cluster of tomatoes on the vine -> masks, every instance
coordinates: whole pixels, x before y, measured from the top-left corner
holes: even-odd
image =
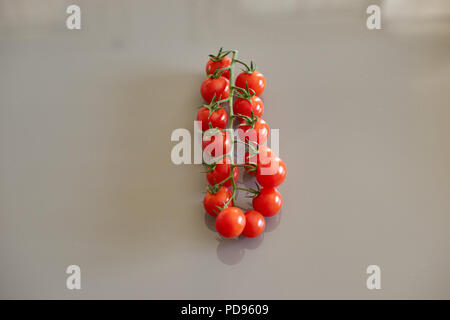
[[[196,121],[200,121],[203,134],[202,146],[204,151],[215,159],[222,160],[203,164],[207,167],[208,190],[203,202],[204,207],[208,214],[216,217],[216,229],[223,237],[235,237],[241,234],[246,237],[256,237],[264,231],[265,225],[265,217],[273,216],[280,211],[282,204],[282,197],[276,187],[282,184],[286,175],[286,164],[271,149],[264,145],[268,139],[269,131],[269,126],[261,117],[264,111],[264,103],[259,97],[265,89],[265,78],[262,73],[257,72],[253,63],[249,65],[236,59],[236,51],[225,51],[221,48],[217,55],[211,55],[206,65],[206,73],[208,77],[201,85],[201,94],[206,103],[199,109]],[[246,148],[244,164],[236,164],[234,160],[234,140],[233,122],[236,118],[239,124],[238,131],[239,143],[244,143]],[[249,192],[253,196],[252,204],[254,209],[244,212],[235,205],[235,196],[237,189]],[[245,168],[248,174],[256,176],[257,189],[250,189],[237,186],[240,166]],[[233,86],[233,68],[235,63],[242,64],[246,68],[237,76]],[[224,104],[228,104],[230,111],[229,115],[224,108]]]

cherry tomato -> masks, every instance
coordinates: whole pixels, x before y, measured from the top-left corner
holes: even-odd
[[[265,145],[259,145],[258,154],[256,155],[257,159],[256,163],[260,163],[264,164],[268,163],[273,156],[276,156],[274,152],[268,147]]]
[[[250,154],[247,150],[244,156],[244,164],[254,164],[256,167],[259,162],[267,163],[269,160],[270,162],[270,157],[274,154],[270,148],[264,145],[259,145],[259,152],[251,157],[250,156],[249,158]],[[244,166],[245,169],[250,175],[255,176],[256,174],[256,168],[255,166],[255,171],[250,171],[250,167]]]
[[[257,181],[261,186],[269,188],[278,186],[282,184],[285,178],[287,171],[286,165],[282,159],[276,156],[272,155],[271,157],[267,159],[266,163],[259,162],[257,167],[256,176]]]
[[[235,207],[228,207],[220,212],[216,219],[216,231],[224,237],[229,237],[227,238],[235,237],[241,234],[245,227],[246,223],[246,219],[244,213],[239,208]]]
[[[202,143],[202,147],[204,151],[207,147],[209,148],[205,151],[209,154],[214,157],[218,157],[223,155],[229,152],[231,147],[231,138],[229,133],[223,130],[222,132],[213,136],[209,137],[203,134]],[[216,154],[216,149],[218,150],[218,154]]]
[[[200,109],[197,114],[197,121],[201,121],[201,127],[202,131],[205,131],[209,129],[209,123],[211,123],[212,127],[213,128],[224,129],[226,126],[228,122],[228,115],[226,111],[226,110],[221,107],[211,113],[211,116],[209,116],[210,110],[205,107],[200,108]]]
[[[259,195],[252,200],[252,204],[254,209],[261,213],[264,217],[270,217],[276,215],[280,210],[282,206],[282,197],[280,193],[277,189],[273,188],[262,188]]]
[[[230,176],[231,168],[230,161],[226,157],[223,162],[225,163],[217,163],[215,169],[211,171],[206,174],[207,182],[208,180],[209,184],[214,185],[221,182],[226,179]],[[238,180],[239,172],[238,168],[234,166],[233,173],[233,178],[235,182]],[[233,184],[232,183],[231,179],[223,183],[223,186],[229,187]]]
[[[263,102],[258,96],[254,96],[251,98],[251,102],[246,99],[241,98],[237,98],[234,103],[233,106],[233,110],[234,114],[241,114],[246,116],[251,117],[251,110],[255,116],[261,117],[263,115],[264,107]],[[241,119],[243,118],[239,118],[237,119]]]
[[[249,238],[253,238],[258,236],[264,231],[265,227],[265,220],[262,214],[257,211],[253,210],[252,210],[245,212],[246,223],[242,235]]]
[[[221,186],[219,190],[215,193],[208,191],[205,196],[203,202],[204,207],[207,213],[215,217],[218,215],[219,211],[216,206],[222,207],[229,201],[232,196],[232,191],[226,187],[222,186]],[[230,206],[233,206],[233,202],[231,199]]]
[[[249,125],[244,125],[239,127],[238,134],[241,141],[245,141],[246,142],[251,141],[259,143],[257,144],[262,144],[266,142],[269,134],[269,127],[268,125],[263,119],[259,118],[254,125],[253,128]]]
[[[235,85],[238,87],[242,88],[246,88],[246,84],[248,84],[249,89],[253,90],[256,96],[260,96],[263,92],[265,88],[265,78],[263,74],[259,72],[255,71],[254,71],[250,73],[244,71],[238,75],[235,81]]]
[[[206,66],[206,74],[208,75],[213,74],[216,70],[217,69],[221,69],[226,68],[231,66],[231,60],[229,57],[225,56],[220,60],[215,60],[211,58],[207,63]],[[230,70],[226,70],[222,72],[221,76],[225,77],[225,78],[229,79],[230,74]]]
[[[230,89],[229,84],[229,80],[221,75],[220,77],[216,78],[209,78],[203,81],[201,88],[201,94],[204,100],[209,104],[212,100],[214,96],[216,101],[228,98]]]

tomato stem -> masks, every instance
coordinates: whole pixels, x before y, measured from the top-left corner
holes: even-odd
[[[237,50],[233,50],[232,53],[232,59],[229,69],[230,67],[230,76],[229,80],[231,85],[228,100],[230,120],[228,127],[229,129],[233,129],[233,96],[235,88],[233,84],[234,80],[234,66],[236,61],[236,56],[238,52]]]
[[[248,191],[249,193],[258,194],[256,190],[238,187],[234,178],[234,169],[237,167],[246,167],[253,168],[254,164],[234,164],[234,146],[235,138],[233,130],[235,116],[233,110],[233,99],[235,90],[237,90],[238,96],[241,96],[245,98],[250,98],[255,94],[250,93],[248,87],[245,89],[234,87],[234,67],[236,62],[246,66],[247,72],[253,68],[253,63],[250,67],[236,58],[239,51],[235,50],[227,51],[223,52],[221,47],[218,54],[215,58],[224,56],[230,53],[232,54],[231,63],[229,67],[217,70],[211,77],[217,76],[219,72],[226,70],[230,70],[230,78],[229,76],[230,85],[229,98],[214,102],[219,105],[223,102],[227,102],[229,107],[229,122],[226,130],[230,132],[232,142],[228,153],[223,157],[228,157],[230,160],[230,175],[226,179],[215,185],[216,186],[220,186],[227,181],[231,179],[232,185],[232,195],[228,201],[224,205],[221,209],[227,208],[231,201],[235,202],[236,192],[238,190]],[[252,112],[252,117],[244,117],[249,122],[255,119]],[[243,142],[251,148],[250,144]]]
[[[236,57],[239,51],[235,50],[232,50],[232,60],[230,66],[230,76],[229,80],[231,85],[230,86],[230,91],[228,100],[229,112],[229,121],[228,128],[232,130],[234,122],[233,102],[234,90],[235,90],[234,83],[234,66],[236,61],[237,61]],[[231,143],[230,150],[231,157],[230,160],[231,165],[230,166],[230,175],[232,183],[233,189],[231,198],[235,203],[235,196],[237,188],[236,183],[233,177],[234,175],[234,171],[235,165],[233,164],[234,156],[234,144],[235,143]],[[231,138],[233,142],[234,138],[234,134],[231,134]]]
[[[260,192],[260,191],[252,189],[240,187],[237,187],[238,190],[240,190],[248,192],[254,194],[259,194]]]
[[[236,62],[239,63],[245,67],[247,69],[243,70],[243,71],[247,73],[251,73],[255,71],[256,70],[256,66],[253,62],[252,60],[249,67],[248,64],[245,63],[241,61],[236,59]]]
[[[221,183],[216,183],[217,186],[220,186],[233,177],[231,176],[228,177],[220,182]]]
[[[218,54],[215,56],[211,54],[208,56],[214,61],[220,61],[226,56],[230,53],[232,52],[230,51],[223,51],[223,50],[222,46],[219,50]]]

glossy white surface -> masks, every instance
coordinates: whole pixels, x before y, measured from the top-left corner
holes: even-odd
[[[219,298],[291,299],[308,298],[450,298],[450,141],[450,49],[449,4],[445,1],[431,1],[427,11],[418,1],[372,1],[382,5],[382,30],[368,31],[365,23],[367,1],[76,1],[82,8],[82,31],[67,31],[65,9],[69,1],[0,1],[0,298]],[[218,241],[213,220],[203,213],[202,200],[205,181],[199,166],[175,166],[170,162],[171,130],[182,127],[190,129],[200,100],[199,90],[208,53],[214,53],[220,47],[239,50],[241,59],[255,61],[267,79],[264,117],[272,128],[280,128],[280,155],[288,165],[288,177],[280,190],[285,201],[281,214],[268,220],[266,233],[258,239]],[[82,291],[65,289],[67,265],[78,264],[82,271]],[[377,263],[382,269],[382,290],[366,289],[366,266]]]

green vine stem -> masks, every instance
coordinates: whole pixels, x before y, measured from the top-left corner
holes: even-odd
[[[259,191],[257,190],[251,189],[249,188],[237,187],[238,190],[247,191],[245,192],[251,193],[255,195],[259,194]]]
[[[233,129],[233,106],[232,108],[233,102],[233,96],[235,88],[233,84],[234,80],[234,65],[236,61],[236,57],[238,52],[237,50],[233,50],[232,53],[232,59],[230,67],[230,78],[229,80],[231,85],[230,88],[229,99],[228,97],[229,111],[231,120],[228,125],[228,129]]]
[[[234,134],[232,133],[233,129],[234,120],[233,103],[233,97],[235,88],[234,87],[234,65],[236,61],[236,58],[238,51],[233,49],[232,54],[232,59],[230,67],[230,84],[231,84],[228,104],[229,108],[229,116],[230,122],[229,120],[228,128],[230,131],[230,135],[234,141]],[[230,150],[230,175],[232,183],[233,189],[231,198],[235,203],[235,196],[237,188],[236,183],[233,176],[235,164],[233,164],[234,156],[234,143],[231,143]]]
[[[259,190],[256,190],[239,187],[237,186],[233,176],[234,168],[247,166],[252,167],[252,165],[244,165],[234,164],[234,139],[233,128],[235,116],[233,110],[233,101],[235,90],[241,94],[245,89],[238,88],[234,86],[234,69],[235,63],[239,63],[245,66],[248,72],[254,68],[253,62],[250,67],[246,64],[237,59],[238,50],[225,51],[226,54],[223,53],[222,48],[217,56],[222,55],[222,57],[230,53],[232,54],[231,63],[229,67],[217,70],[212,76],[213,77],[221,76],[219,75],[225,70],[230,70],[230,75],[229,79],[230,83],[230,90],[228,98],[215,102],[220,105],[223,102],[227,102],[229,107],[229,122],[227,128],[227,130],[232,138],[233,142],[230,146],[230,151],[223,157],[228,157],[230,161],[230,175],[225,180],[220,183],[215,185],[221,186],[225,181],[231,180],[233,189],[232,191],[232,195],[222,208],[218,207],[219,210],[224,210],[222,209],[227,208],[231,201],[235,202],[236,192],[238,190],[246,191],[254,195],[259,194]],[[247,89],[247,93],[249,93],[248,88]],[[247,146],[251,147],[250,145]]]

